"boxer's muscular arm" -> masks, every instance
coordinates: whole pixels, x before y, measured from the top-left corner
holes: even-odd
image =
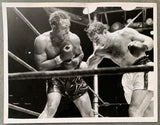
[[[74,35],[73,34],[74,39],[73,37],[72,41],[75,45],[75,49],[77,49],[74,51],[78,51],[76,52],[80,54],[75,55],[75,57],[71,60],[73,61],[77,61],[78,64],[81,62],[84,56],[84,54],[82,50],[82,48],[80,44],[80,40],[78,36]]]
[[[87,60],[87,64],[88,68],[89,68],[93,69],[97,67],[99,63],[103,60],[103,57],[98,56],[93,53]]]
[[[76,57],[72,59],[72,61],[76,61],[78,65],[80,62],[81,62],[84,56],[84,54],[81,47],[80,48],[80,54],[76,56]]]
[[[79,47],[80,51],[80,54],[76,56],[73,60],[73,61],[76,60],[78,61],[76,62],[81,62],[84,56],[84,54],[82,50],[81,46]]]
[[[44,36],[39,36],[35,39],[34,48],[34,53],[35,61],[39,70],[50,70],[58,67],[61,65],[57,65],[55,58],[51,59],[48,60],[47,57],[47,55],[45,51],[46,43],[45,38],[42,37]]]
[[[103,57],[98,55],[99,53],[103,52],[104,46],[98,45],[94,43],[93,42],[93,47],[94,51],[92,55],[87,59],[87,64],[88,68],[89,68],[93,69],[97,67],[99,63],[103,60]]]

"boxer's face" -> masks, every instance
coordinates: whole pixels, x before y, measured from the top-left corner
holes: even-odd
[[[89,35],[90,40],[94,43],[94,44],[104,46],[106,39],[105,34],[100,34],[95,32]]]
[[[62,40],[68,39],[69,35],[70,27],[70,20],[68,19],[61,19],[59,24],[57,32],[57,36]]]

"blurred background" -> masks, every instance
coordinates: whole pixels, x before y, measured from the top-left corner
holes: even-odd
[[[50,26],[48,22],[49,15],[50,13],[60,9],[68,13],[71,18],[71,31],[79,36],[81,41],[81,45],[84,52],[84,56],[83,61],[86,61],[88,57],[92,54],[93,50],[91,41],[88,38],[84,30],[87,26],[90,20],[94,20],[96,16],[97,20],[109,25],[109,31],[112,32],[123,28],[133,19],[141,12],[142,12],[134,21],[130,26],[143,34],[147,35],[153,38],[153,8],[136,8],[129,10],[119,7],[102,7],[94,8],[72,7],[50,8],[22,8],[17,8],[28,20],[40,33],[50,30]],[[9,6],[7,9],[8,33],[8,50],[27,63],[31,66],[35,68],[34,55],[34,40],[37,36],[26,24],[16,13],[15,9]],[[41,113],[46,103],[45,80],[14,80],[9,82],[9,103],[18,106]],[[126,103],[123,90],[121,83],[121,75],[117,75],[109,76],[98,76],[99,95],[103,101],[111,103]],[[55,117],[81,117],[79,112],[75,105],[69,100],[67,98],[63,97]],[[128,105],[113,105],[115,106],[99,107],[99,113],[106,117],[128,117]],[[8,55],[9,61],[9,73],[23,72],[30,71],[9,56]],[[35,116],[9,109],[9,118],[35,118]],[[99,67],[109,67],[118,66],[108,59],[104,59],[100,64]],[[91,88],[93,88],[93,77],[84,77],[84,79]],[[153,50],[148,53],[149,57],[153,62]],[[94,96],[92,92],[89,89],[89,94],[92,102]]]

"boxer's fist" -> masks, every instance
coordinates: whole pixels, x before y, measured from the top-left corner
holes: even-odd
[[[81,69],[85,69],[89,67],[88,66],[86,62],[82,61],[80,64],[79,68]]]
[[[65,45],[60,53],[60,55],[58,55],[55,59],[56,64],[60,64],[65,61],[70,61],[74,56],[73,50],[73,46],[68,44],[69,45]]]
[[[69,69],[67,70],[71,69],[74,69],[78,67],[79,63],[79,59],[75,58],[71,59],[73,60],[68,61],[64,61],[62,64],[62,65],[64,69]]]
[[[60,54],[60,56],[61,60],[66,61],[67,61],[71,60],[74,56],[73,50],[73,46],[71,45],[65,45],[63,49]]]
[[[141,42],[139,41],[133,41],[128,44],[128,48],[131,54],[136,57],[140,56],[141,53],[143,53],[148,50],[148,47]]]

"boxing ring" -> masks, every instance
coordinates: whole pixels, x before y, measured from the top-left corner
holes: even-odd
[[[146,73],[150,71],[153,71],[153,66],[140,66],[114,67],[103,68],[91,69],[84,69],[68,70],[42,71],[38,71],[34,68],[18,57],[11,52],[9,50],[8,53],[9,56],[20,64],[27,68],[31,72],[27,72],[9,73],[8,76],[9,80],[20,80],[39,79],[46,79],[56,77],[71,77],[80,76],[84,77],[102,75],[116,75],[125,73],[138,72],[144,72]],[[127,103],[114,103],[104,102],[100,97],[99,98],[97,86],[98,87],[97,77],[94,77],[94,88],[93,90],[90,86],[89,89],[94,95],[94,107],[93,111],[95,115],[95,117],[99,117],[97,116],[103,117],[102,115],[98,113],[98,107],[103,106],[120,105],[127,105]],[[40,113],[29,110],[12,104],[9,104],[9,108],[14,110],[32,115],[37,117]],[[15,13],[29,26],[36,35],[40,35],[40,34],[34,27],[23,15],[17,8],[14,8]],[[101,105],[98,105],[98,101],[102,102],[101,103]]]

